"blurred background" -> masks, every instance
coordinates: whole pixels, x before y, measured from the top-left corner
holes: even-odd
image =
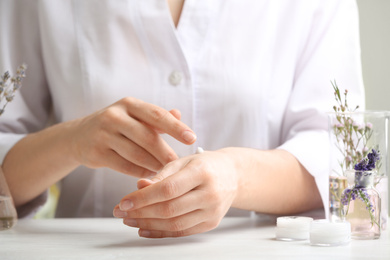
[[[366,107],[370,110],[390,110],[390,0],[357,0],[359,10],[360,22],[360,33],[361,41],[362,61],[363,77],[366,93]],[[387,202],[390,209],[390,192]],[[388,185],[390,191],[390,181]],[[388,164],[388,170],[390,167]],[[386,174],[389,176],[389,172]]]

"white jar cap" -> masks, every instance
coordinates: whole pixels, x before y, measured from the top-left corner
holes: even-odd
[[[347,244],[350,242],[351,236],[351,224],[347,221],[330,222],[329,220],[323,219],[321,220],[316,220],[311,223],[310,234],[310,244],[317,246],[337,246]]]
[[[304,240],[309,239],[310,223],[314,220],[310,217],[290,216],[285,217],[277,217],[276,238],[278,240],[289,241]]]

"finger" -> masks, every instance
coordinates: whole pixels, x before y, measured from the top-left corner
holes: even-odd
[[[138,189],[142,189],[148,186],[153,184],[154,183],[153,181],[149,179],[143,179],[145,178],[138,180],[137,183],[137,187]]]
[[[119,205],[116,205],[113,210],[113,216],[117,218],[123,218],[127,217],[127,212],[125,211],[120,210]]]
[[[133,210],[127,212],[127,217],[137,219],[149,219],[154,218],[167,219],[183,215],[201,208],[205,208],[207,202],[204,191],[200,190],[193,190],[177,198],[167,201],[150,205],[148,206]]]
[[[129,194],[122,199],[119,205],[120,205],[121,210],[125,211],[132,210],[154,204],[160,202],[170,200],[178,197],[186,193],[191,190],[200,185],[201,181],[198,174],[190,174],[192,171],[184,169],[170,176],[165,179],[161,181],[155,183],[142,189]]]
[[[104,156],[107,162],[104,166],[119,172],[140,178],[145,178],[149,176],[151,176],[155,174],[156,173],[147,169],[134,164],[132,162],[128,161],[119,155],[114,151],[112,150],[108,150],[108,151]]]
[[[141,189],[159,181],[160,181],[173,174],[180,170],[186,163],[189,159],[182,159],[176,160],[173,162],[168,163],[159,173],[155,175],[150,179],[141,179],[137,181],[137,189]]]
[[[146,123],[154,128],[159,130],[170,135],[179,141],[186,144],[191,144],[195,142],[196,136],[194,132],[185,124],[176,118],[168,111],[162,108],[152,104],[144,102],[140,100],[132,98],[126,98],[125,101],[128,113],[141,121]]]
[[[170,162],[178,158],[176,154],[173,150],[163,139],[156,131],[148,127],[144,124],[130,117],[123,121],[123,122],[119,129],[120,133],[128,139],[135,143],[137,145],[145,150],[158,160],[163,166]]]
[[[180,111],[176,109],[173,109],[169,111],[177,120],[181,120],[181,113]],[[161,131],[157,129],[156,129],[144,122],[143,123],[150,128],[155,130],[157,133],[161,134],[165,133]]]
[[[156,230],[140,229],[138,233],[140,237],[151,238],[156,238],[177,237],[181,237],[188,236],[205,232],[209,231],[217,227],[219,223],[220,222],[203,222],[199,224],[188,229],[179,231],[160,231]]]
[[[132,141],[125,137],[121,135],[117,138],[113,138],[109,144],[112,149],[125,159],[141,167],[148,169],[148,170],[156,172],[162,168],[163,164],[143,148],[136,144]]]
[[[137,187],[139,190],[144,188],[154,183],[161,181],[167,177],[171,175],[181,169],[183,164],[182,164],[180,160],[176,160],[175,162],[168,163],[160,172],[155,175],[150,179],[139,179],[137,182]]]
[[[191,159],[187,157],[185,158],[181,158],[171,162],[167,164],[162,168],[160,172],[159,172],[150,179],[150,182],[153,183],[159,182],[165,179],[174,174],[175,174],[181,170],[187,165],[190,160]]]
[[[179,232],[190,228],[206,220],[202,210],[197,210],[174,218],[166,219],[141,219],[125,218],[123,221],[124,224],[133,227],[135,227],[146,230],[163,231]]]

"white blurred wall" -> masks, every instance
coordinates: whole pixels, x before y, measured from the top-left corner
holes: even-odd
[[[360,18],[360,31],[362,54],[362,60],[363,76],[366,92],[366,108],[372,110],[386,110],[390,111],[390,0],[357,0]],[[390,193],[389,195],[389,209],[390,207]],[[389,192],[390,190],[390,181],[389,183]],[[388,177],[390,174],[388,171]]]

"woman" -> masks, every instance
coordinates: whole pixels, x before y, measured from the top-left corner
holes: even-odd
[[[316,209],[327,209],[328,145],[326,112],[333,106],[333,95],[330,80],[336,79],[340,86],[348,87],[350,102],[364,103],[360,66],[357,9],[354,0],[306,1],[302,0],[286,1],[264,0],[230,1],[163,1],[159,0],[137,1],[26,1],[1,1],[1,36],[1,70],[12,67],[24,61],[29,65],[28,75],[18,96],[1,119],[0,148],[3,168],[19,212],[35,209],[49,186],[60,181],[62,189],[56,216],[61,217],[108,217],[114,208],[114,215],[124,219],[125,224],[139,228],[140,236],[149,237],[186,236],[214,229],[225,215],[244,215],[253,212],[282,215],[304,213]],[[46,127],[52,110],[54,124]],[[195,155],[196,147],[202,147],[207,151]]]

